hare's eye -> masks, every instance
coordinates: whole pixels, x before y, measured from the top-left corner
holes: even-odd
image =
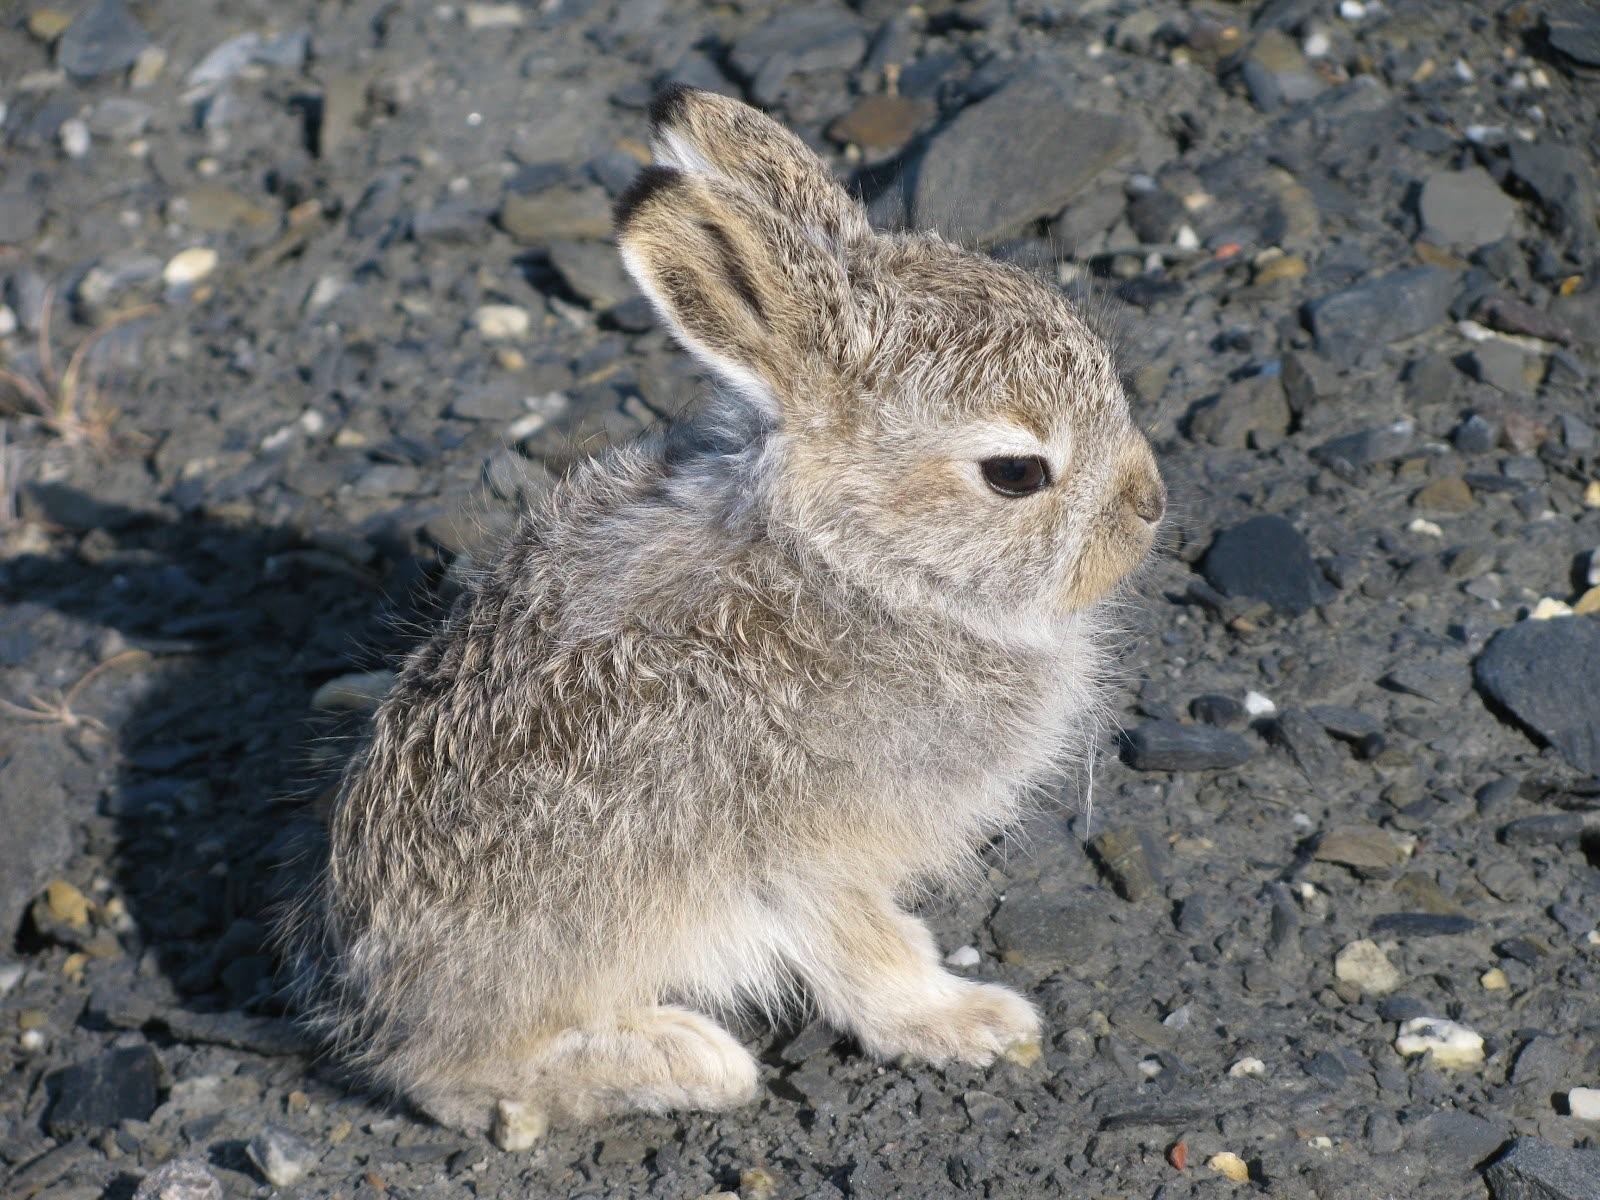
[[[1048,486],[1051,481],[1048,466],[1043,458],[1036,456],[999,457],[983,460],[981,468],[984,479],[993,490],[1002,495],[1010,497],[1026,496]]]

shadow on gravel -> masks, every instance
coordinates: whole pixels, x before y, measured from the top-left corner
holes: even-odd
[[[118,698],[111,721],[111,781],[98,802],[105,821],[91,823],[90,854],[127,906],[132,925],[120,933],[127,968],[96,988],[87,1016],[91,1022],[278,1054],[298,1048],[299,1039],[283,1021],[266,937],[268,908],[290,877],[279,867],[293,843],[316,827],[307,801],[325,775],[315,759],[336,761],[342,746],[308,719],[308,701],[318,685],[339,674],[380,666],[405,646],[408,630],[420,626],[434,562],[416,546],[388,546],[375,567],[370,531],[308,531],[188,519],[164,522],[74,493],[53,498],[92,513],[73,555],[17,557],[7,572],[18,596],[110,630],[95,647],[106,677],[96,694]],[[22,940],[50,937],[72,944],[73,931],[25,924]]]

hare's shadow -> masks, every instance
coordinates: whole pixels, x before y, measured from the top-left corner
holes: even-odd
[[[285,1006],[268,935],[271,907],[298,874],[285,866],[298,843],[314,840],[318,822],[310,800],[344,747],[334,741],[326,768],[317,767],[319,739],[345,732],[314,723],[307,703],[317,686],[336,675],[388,665],[436,615],[440,559],[414,541],[393,540],[364,563],[355,548],[373,544],[372,530],[306,531],[198,518],[156,519],[78,494],[54,497],[93,507],[93,553],[23,554],[7,561],[0,593],[118,632],[126,644],[122,711],[110,726],[114,776],[98,803],[112,830],[111,845],[96,848],[133,922],[122,941],[132,960],[151,954],[182,1008],[190,1012],[281,1016]],[[21,940],[38,937],[25,920]]]

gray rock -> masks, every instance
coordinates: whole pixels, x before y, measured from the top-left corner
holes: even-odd
[[[551,243],[548,249],[550,262],[570,289],[596,309],[610,308],[636,294],[631,280],[621,263],[616,247],[608,242],[562,240]]]
[[[1461,662],[1445,660],[1401,663],[1385,674],[1380,681],[1387,689],[1442,704],[1455,702],[1465,697],[1471,686],[1468,674]]]
[[[1592,823],[1585,814],[1576,811],[1526,817],[1507,823],[1500,832],[1500,838],[1506,845],[1523,846],[1577,846]]]
[[[302,1180],[315,1165],[320,1155],[315,1147],[300,1137],[274,1126],[268,1126],[248,1141],[246,1151],[251,1161],[269,1183],[276,1187],[290,1187]]]
[[[1422,1120],[1417,1140],[1426,1146],[1431,1158],[1462,1170],[1470,1169],[1502,1147],[1511,1131],[1504,1121],[1490,1120],[1465,1111],[1439,1111]]]
[[[728,58],[734,68],[751,82],[751,94],[760,104],[772,105],[781,98],[786,81],[793,75],[833,69],[848,69],[860,61],[867,49],[866,34],[855,14],[834,3],[821,3],[800,7],[780,7],[777,15],[737,40]]]
[[[1307,324],[1316,339],[1318,351],[1340,364],[1352,363],[1369,348],[1415,336],[1435,327],[1447,318],[1458,280],[1455,273],[1441,268],[1424,266],[1400,270],[1344,289],[1308,303],[1304,311]]]
[[[1567,3],[1544,15],[1545,32],[1551,47],[1579,63],[1589,66],[1600,66],[1600,13],[1589,3]]]
[[[70,794],[62,784],[85,784],[81,765],[67,781],[63,779],[63,759],[50,751],[57,741],[13,726],[0,726],[0,828],[6,831],[0,839],[0,943],[8,947],[31,900],[67,860],[72,850]]]
[[[1202,563],[1202,572],[1211,586],[1228,596],[1263,600],[1282,613],[1296,616],[1333,597],[1334,591],[1313,560],[1305,540],[1285,518],[1271,515],[1252,518],[1218,534]]]
[[[525,398],[525,389],[518,387],[515,380],[505,380],[471,388],[451,401],[447,412],[452,418],[480,421],[509,422],[527,414],[529,410]]]
[[[1379,1110],[1369,1114],[1365,1123],[1364,1134],[1367,1143],[1374,1153],[1383,1154],[1393,1153],[1401,1148],[1404,1143],[1405,1135],[1394,1115],[1390,1112]]]
[[[1074,94],[1062,81],[1041,71],[1026,75],[967,109],[934,137],[915,170],[911,212],[915,224],[991,243],[1035,219],[1055,216],[1106,167],[1133,147],[1137,130],[1127,118],[1073,106]]]
[[[1452,432],[1452,442],[1457,450],[1464,454],[1481,454],[1493,449],[1499,440],[1499,427],[1481,415],[1474,413],[1465,418]]]
[[[1511,172],[1532,192],[1546,216],[1570,249],[1581,251],[1595,239],[1596,202],[1593,168],[1588,158],[1576,148],[1557,142],[1525,142],[1514,138],[1509,146]]]
[[[1536,1036],[1529,1039],[1518,1052],[1511,1070],[1510,1081],[1516,1088],[1547,1092],[1552,1091],[1573,1066],[1575,1060],[1570,1048],[1556,1038],[1548,1036]]]
[[[1471,357],[1473,372],[1478,380],[1512,396],[1527,395],[1532,389],[1533,383],[1526,377],[1530,356],[1517,345],[1497,339],[1481,343],[1474,347]]]
[[[1600,690],[1594,683],[1600,676],[1600,619],[1576,616],[1542,621],[1526,620],[1496,634],[1474,664],[1477,683],[1486,696],[1551,745],[1574,769],[1591,774],[1600,773]]]
[[[480,243],[490,235],[489,220],[493,212],[481,204],[465,201],[450,201],[415,214],[410,221],[410,233],[415,240],[467,244]]]
[[[1352,481],[1369,467],[1399,457],[1413,445],[1416,424],[1407,417],[1384,425],[1370,427],[1330,439],[1313,448],[1309,453],[1312,459],[1342,477]]]
[[[1493,1200],[1591,1200],[1600,1194],[1600,1151],[1559,1148],[1534,1138],[1518,1138],[1504,1156],[1488,1168],[1485,1174]]]
[[[89,120],[89,127],[92,133],[99,137],[125,142],[142,134],[148,126],[154,111],[151,105],[128,97],[113,96],[105,98],[97,104]]]
[[[43,205],[39,199],[21,191],[13,190],[0,194],[0,244],[15,245],[26,243],[36,235],[43,223],[44,213]]]
[[[146,1175],[135,1192],[133,1200],[222,1200],[223,1192],[220,1182],[200,1159],[188,1158],[171,1160]]]
[[[1468,933],[1478,928],[1478,922],[1463,915],[1420,912],[1405,912],[1379,915],[1371,922],[1370,931],[1373,937],[1394,937],[1398,938],[1446,936]]]
[[[1438,245],[1474,248],[1498,241],[1511,233],[1516,204],[1480,166],[1459,171],[1440,171],[1428,177],[1421,190],[1418,203],[1425,238]]]
[[[269,38],[254,32],[238,35],[219,44],[204,56],[185,78],[190,88],[210,88],[226,82],[248,66],[259,65],[282,69],[297,69],[304,65],[309,51],[309,29],[301,28]]]
[[[1190,435],[1196,439],[1222,448],[1241,449],[1253,445],[1261,449],[1276,444],[1289,431],[1291,415],[1280,378],[1275,375],[1258,374],[1230,384],[1221,394],[1196,409],[1190,419]]]
[[[1302,710],[1292,709],[1281,712],[1269,727],[1271,741],[1286,752],[1309,781],[1318,787],[1338,777],[1347,769],[1350,753],[1330,738],[1321,721]]]
[[[78,79],[90,79],[128,69],[151,41],[121,0],[97,0],[74,20],[56,44],[56,62],[64,71]]]
[[[1076,880],[1055,872],[1045,872],[1039,878],[1018,881],[1009,886],[989,924],[994,939],[1005,962],[1042,973],[1089,960],[1102,950],[1113,932],[1100,905],[1112,903],[1108,897],[1097,903],[1093,895],[1085,895]]]
[[[1188,725],[1172,721],[1149,721],[1127,731],[1122,742],[1122,758],[1127,765],[1140,770],[1184,771],[1228,769],[1241,765],[1253,756],[1253,747],[1244,737],[1227,730],[1205,725]]]
[[[93,1132],[129,1119],[146,1120],[156,1108],[161,1065],[153,1048],[147,1044],[112,1051],[60,1071],[50,1078],[53,1101],[44,1122],[47,1132],[58,1138]]]
[[[1247,723],[1248,713],[1243,704],[1230,696],[1212,693],[1195,697],[1190,703],[1189,712],[1195,719],[1209,725],[1227,728],[1237,728]]]
[[[1106,831],[1090,839],[1088,847],[1097,864],[1123,899],[1137,903],[1149,896],[1158,887],[1158,867],[1161,857],[1158,848],[1145,832],[1131,828]]]
[[[597,186],[571,187],[555,186],[529,192],[511,191],[506,196],[499,216],[500,224],[515,240],[524,245],[544,245],[563,239],[602,238],[609,234],[611,225],[611,203],[604,189]]]
[[[1240,75],[1253,102],[1262,112],[1274,112],[1286,105],[1310,99],[1323,90],[1323,82],[1306,61],[1299,47],[1292,38],[1276,30],[1267,30],[1254,40],[1240,69]]]

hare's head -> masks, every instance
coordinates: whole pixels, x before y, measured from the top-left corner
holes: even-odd
[[[629,271],[683,343],[720,379],[732,401],[759,414],[765,430],[752,480],[782,534],[804,542],[838,569],[891,595],[938,600],[991,624],[1033,623],[1088,607],[1114,589],[1145,557],[1164,510],[1164,490],[1148,442],[1135,427],[1109,349],[1060,291],[1014,268],[965,251],[931,234],[877,234],[860,208],[799,139],[749,106],[713,94],[675,87],[661,94],[652,113],[656,165],[647,169],[617,206],[618,243]]]

